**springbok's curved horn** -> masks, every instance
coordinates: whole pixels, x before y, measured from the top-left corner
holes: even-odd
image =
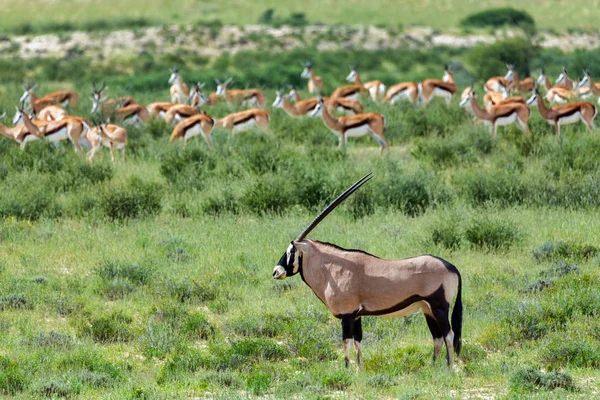
[[[230,77],[225,81],[225,85],[229,85],[233,80],[232,77]]]
[[[296,239],[297,242],[305,238],[325,217],[347,198],[358,189],[365,183],[369,181],[373,176],[373,172],[370,172],[347,189],[334,200],[301,232]]]

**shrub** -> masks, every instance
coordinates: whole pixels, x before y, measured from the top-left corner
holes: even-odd
[[[527,40],[519,38],[515,38],[497,42],[493,44],[480,45],[469,51],[466,55],[466,60],[473,68],[473,74],[483,80],[487,79],[491,76],[506,75],[506,64],[515,64],[518,73],[520,77],[529,76],[532,62],[539,55],[539,48]]]
[[[233,214],[238,214],[240,211],[241,205],[239,200],[229,191],[225,191],[216,196],[208,197],[204,202],[202,206],[203,213],[210,215],[217,216],[228,213]]]
[[[235,341],[231,344],[230,353],[232,356],[236,356],[247,359],[280,360],[286,356],[287,352],[279,345],[269,340],[260,338],[246,338]]]
[[[7,395],[13,395],[24,390],[27,384],[27,376],[20,367],[18,362],[5,356],[0,356],[0,394]]]
[[[283,314],[263,314],[259,315],[246,315],[230,322],[230,326],[236,334],[245,336],[264,337],[274,337],[279,335],[291,326],[292,322],[292,318],[290,316]]]
[[[52,380],[43,382],[36,385],[34,392],[47,398],[67,398],[79,393],[79,389],[73,386],[70,382],[63,380],[56,380]]]
[[[562,388],[571,391],[575,390],[576,386],[573,378],[567,372],[553,372],[547,373],[531,367],[525,367],[517,370],[510,376],[510,384],[513,390],[533,391],[539,389],[552,390],[558,388]]]
[[[27,340],[28,344],[35,347],[50,348],[60,349],[68,348],[72,346],[74,342],[73,337],[52,330],[46,333],[42,331],[35,336]]]
[[[600,254],[600,247],[569,241],[562,241],[558,242],[545,242],[533,250],[533,255],[536,260],[540,261],[561,259],[566,258],[570,258],[582,260],[587,260],[594,257],[595,255]]]
[[[93,338],[97,342],[103,343],[126,342],[132,338],[132,333],[130,327],[132,320],[132,318],[121,312],[116,311],[90,320],[88,325],[83,328],[83,333],[87,334]]]
[[[167,279],[162,282],[162,290],[164,290],[168,296],[182,303],[189,302],[208,302],[216,299],[218,293],[216,289],[210,284],[199,283],[188,279]]]
[[[268,179],[264,177],[258,180],[246,190],[241,199],[242,204],[250,211],[256,214],[274,213],[278,214],[283,212],[294,203],[292,188],[290,186],[290,182],[278,176],[276,176]]]
[[[22,294],[12,294],[5,296],[0,299],[0,311],[3,311],[11,309],[16,310],[32,309],[33,307],[29,302],[26,297]]]
[[[533,34],[535,33],[535,22],[532,16],[526,12],[509,7],[504,8],[488,9],[468,16],[461,20],[460,25],[463,27],[483,27],[490,26],[494,27],[513,26],[521,28],[528,33]]]
[[[55,194],[50,191],[46,188],[40,185],[22,184],[0,197],[0,218],[10,217],[13,216],[17,218],[35,221],[43,217],[54,218],[62,215],[62,210],[59,204],[57,203]]]
[[[268,373],[260,372],[252,372],[248,377],[246,381],[246,385],[247,389],[255,395],[259,395],[263,394],[269,390],[273,383],[273,379],[272,374]]]
[[[149,357],[154,357],[163,358],[179,343],[179,337],[177,331],[168,325],[161,323],[149,323],[139,340],[144,354]]]
[[[104,191],[101,198],[100,205],[105,215],[112,220],[124,221],[123,220],[158,214],[161,210],[162,206],[162,191],[160,185],[152,183],[148,183],[136,178],[132,178],[127,185],[123,185]]]
[[[171,184],[182,190],[197,190],[202,189],[207,178],[216,167],[217,165],[215,158],[208,150],[193,146],[187,146],[184,150],[178,146],[173,146],[161,157],[160,166],[160,172],[166,179]]]
[[[576,333],[562,333],[551,335],[551,340],[541,348],[541,360],[548,368],[557,369],[568,367],[581,368],[592,368],[596,369],[600,367],[600,344],[594,339],[587,337],[570,337]]]
[[[323,386],[324,386],[331,390],[345,390],[351,383],[351,376],[348,370],[337,369],[337,370],[329,371],[323,374],[320,379]]]
[[[143,285],[149,282],[153,272],[149,267],[134,263],[129,263],[122,261],[112,260],[114,261],[105,261],[95,267],[94,271],[102,280],[109,281],[118,278],[125,279],[135,285]]]
[[[462,237],[458,221],[456,220],[440,220],[433,228],[431,233],[431,237],[433,244],[440,245],[448,249],[454,250],[459,249],[462,241]]]
[[[522,235],[518,228],[508,221],[504,221],[499,219],[494,219],[486,216],[474,219],[466,229],[465,236],[467,240],[473,247],[490,251],[507,250],[522,239]]]
[[[459,184],[462,192],[467,201],[474,205],[482,205],[489,202],[494,202],[504,206],[518,204],[522,204],[527,194],[526,186],[522,183],[519,177],[512,173],[507,171],[480,171],[468,173]]]
[[[430,192],[430,188],[432,185],[432,177],[428,174],[424,172],[418,172],[413,174],[390,174],[382,184],[381,190],[384,205],[390,205],[395,207],[404,213],[410,216],[417,216],[426,210],[433,202],[433,197]]]

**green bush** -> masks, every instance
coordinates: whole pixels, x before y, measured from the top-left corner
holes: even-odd
[[[535,249],[533,251],[533,256],[539,261],[563,259],[564,258],[570,258],[582,260],[587,260],[594,257],[595,255],[600,254],[600,248],[593,245],[583,244],[570,241],[562,241],[558,242],[545,242]]]
[[[268,373],[258,372],[252,372],[248,377],[246,381],[246,385],[247,389],[255,395],[260,395],[266,393],[272,385],[274,380],[272,374]]]
[[[128,342],[132,337],[132,332],[130,326],[132,322],[132,318],[119,311],[109,313],[87,319],[81,324],[80,329],[81,333],[90,336],[94,341],[102,343]]]
[[[515,38],[497,42],[493,44],[480,45],[470,50],[466,55],[467,63],[472,66],[472,73],[481,80],[485,80],[492,76],[504,76],[506,73],[506,64],[514,64],[520,77],[530,76],[530,71],[533,61],[539,54],[539,48],[528,40],[519,38]]]
[[[526,185],[522,183],[519,176],[509,171],[490,171],[481,170],[470,172],[464,176],[459,184],[461,192],[468,202],[476,206],[480,206],[490,202],[496,203],[505,206],[522,204],[527,197],[527,189]]]
[[[208,150],[193,146],[188,146],[184,149],[179,146],[172,146],[164,154],[161,158],[160,165],[160,172],[170,184],[182,190],[198,190],[203,188],[207,178],[216,167],[217,165],[215,158]]]
[[[146,216],[158,214],[161,210],[162,206],[162,190],[161,186],[154,183],[149,183],[133,177],[126,185],[122,185],[105,190],[102,195],[100,201],[100,206],[106,216],[112,220],[116,220],[121,221]]]
[[[567,372],[553,372],[547,373],[531,367],[525,367],[516,370],[510,377],[510,384],[512,389],[518,391],[534,391],[538,389],[552,390],[555,389],[560,388],[571,391],[577,390],[574,379]]]
[[[42,331],[27,340],[26,343],[33,347],[46,348],[51,348],[60,349],[69,348],[75,343],[72,337],[56,331],[52,330],[46,333]]]
[[[6,356],[0,356],[0,394],[7,395],[14,395],[24,390],[27,385],[27,374],[22,369],[17,361]]]
[[[460,248],[462,240],[462,233],[460,229],[459,222],[456,220],[440,220],[432,229],[431,236],[432,242],[437,245],[440,245],[448,249],[455,250]]]
[[[261,215],[267,213],[271,213],[280,214],[294,204],[294,198],[292,188],[289,181],[281,177],[277,176],[271,177],[263,176],[248,188],[241,197],[242,204],[251,212]]]
[[[0,311],[8,310],[10,309],[15,310],[19,310],[32,309],[33,306],[24,294],[11,294],[0,298]]]
[[[56,195],[51,191],[46,188],[35,185],[27,185],[23,185],[4,193],[0,198],[0,218],[13,217],[34,221],[43,217],[52,218],[56,218],[62,214],[62,209],[56,199]]]
[[[522,235],[518,228],[510,222],[498,219],[493,219],[484,215],[484,217],[475,218],[465,230],[465,239],[475,248],[491,251],[507,250],[522,239]]]
[[[425,172],[420,171],[411,174],[393,173],[389,173],[384,182],[382,182],[380,192],[383,199],[383,204],[392,206],[400,210],[405,214],[413,217],[419,215],[432,205],[434,199],[431,190],[433,183],[433,177]]]
[[[514,9],[510,7],[505,8],[488,9],[468,16],[461,20],[460,25],[463,27],[483,27],[490,26],[494,27],[513,26],[521,28],[530,34],[535,34],[535,21],[531,15],[524,11]]]

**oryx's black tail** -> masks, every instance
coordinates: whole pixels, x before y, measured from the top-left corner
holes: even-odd
[[[460,353],[462,346],[462,327],[463,309],[461,297],[462,285],[460,273],[456,271],[458,278],[458,290],[456,298],[451,317],[451,322],[452,328],[454,335],[453,347],[456,355],[460,355]]]

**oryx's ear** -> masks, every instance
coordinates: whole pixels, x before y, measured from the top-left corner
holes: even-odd
[[[292,243],[297,250],[304,253],[305,252],[307,252],[310,246],[310,245],[306,240],[303,240],[299,241],[292,241]]]

